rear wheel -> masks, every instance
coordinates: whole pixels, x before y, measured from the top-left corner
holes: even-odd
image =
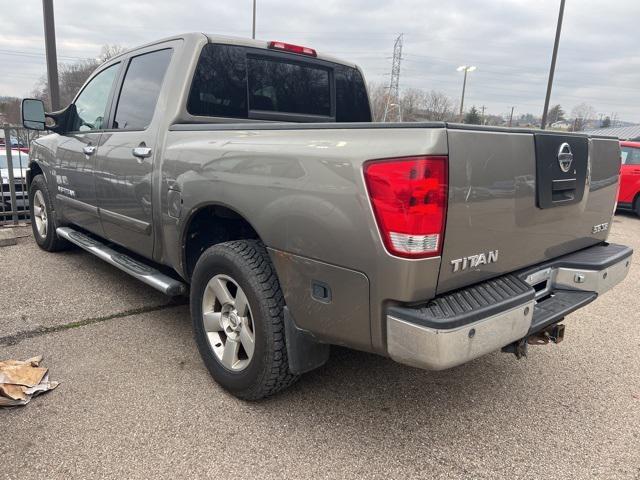
[[[242,399],[255,400],[271,395],[291,385],[298,377],[290,372],[286,350],[283,315],[284,300],[280,286],[266,249],[261,242],[254,240],[243,240],[218,244],[206,250],[199,259],[195,267],[191,285],[191,312],[195,337],[199,350],[204,362],[214,379],[222,386],[236,396]]]
[[[33,234],[37,244],[44,250],[51,252],[65,249],[69,246],[68,242],[58,236],[56,232],[55,218],[50,195],[44,176],[40,174],[35,176],[31,183],[29,191],[29,205],[31,217],[31,222]]]
[[[640,194],[638,194],[635,199],[633,206],[633,210],[636,215],[640,217]]]

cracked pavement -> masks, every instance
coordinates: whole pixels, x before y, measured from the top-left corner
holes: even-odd
[[[631,271],[625,282],[592,304],[566,318],[566,340],[559,346],[531,347],[528,359],[518,361],[511,355],[494,353],[447,372],[424,372],[372,355],[334,347],[328,365],[308,374],[290,390],[262,402],[246,403],[229,396],[212,381],[200,359],[192,337],[188,306],[171,303],[169,299],[79,249],[57,255],[40,252],[31,238],[21,238],[16,246],[0,248],[3,289],[0,316],[0,357],[21,359],[41,353],[52,378],[62,385],[23,408],[0,410],[0,478],[314,478],[571,478],[640,479],[640,312],[637,287],[640,276],[640,219],[627,215],[617,215],[609,241],[630,244],[637,251]]]

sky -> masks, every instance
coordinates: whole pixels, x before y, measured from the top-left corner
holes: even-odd
[[[399,87],[441,91],[458,101],[462,88],[462,73],[455,71],[459,65],[473,65],[478,67],[469,77],[464,106],[486,106],[488,114],[505,115],[515,106],[515,114],[542,113],[560,0],[321,0],[317,1],[257,0],[257,39],[280,40],[312,47],[360,65],[369,81],[388,84],[394,40],[401,32],[405,35]],[[616,114],[619,120],[640,123],[640,0],[567,0],[551,104],[560,103],[569,114],[576,104],[586,102],[602,115]],[[128,1],[54,0],[59,62],[72,62],[82,58],[96,57],[105,43],[131,47],[177,33],[196,31],[246,37],[251,37],[252,0],[232,0]],[[0,24],[0,95],[26,96],[45,73],[44,37],[41,0],[4,0]]]

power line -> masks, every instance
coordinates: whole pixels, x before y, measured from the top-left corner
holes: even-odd
[[[20,50],[16,50],[0,49],[0,54],[16,56],[33,57],[44,57],[47,55],[42,52],[38,52],[32,51],[34,52]],[[90,56],[84,57],[63,55],[59,55],[58,57],[72,60],[86,60],[87,58],[91,58]]]

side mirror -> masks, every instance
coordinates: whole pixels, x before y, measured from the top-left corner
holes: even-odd
[[[44,104],[41,100],[35,99],[23,99],[22,104],[22,122],[24,127],[28,129],[41,131],[45,129],[45,115]]]

